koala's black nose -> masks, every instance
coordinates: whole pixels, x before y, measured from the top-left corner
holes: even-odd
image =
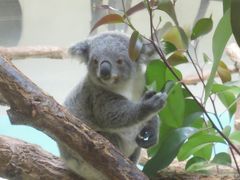
[[[104,79],[109,79],[111,75],[111,64],[107,61],[102,61],[100,65],[100,77]]]

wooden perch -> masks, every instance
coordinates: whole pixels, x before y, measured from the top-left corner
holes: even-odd
[[[10,110],[7,111],[12,124],[23,124],[31,126],[44,132],[57,141],[68,147],[75,153],[79,155],[99,171],[110,179],[139,179],[137,180],[147,179],[147,177],[133,164],[120,153],[111,143],[94,131],[92,130],[78,119],[72,115],[63,107],[56,102],[52,97],[48,96],[18,70],[14,66],[10,61],[0,58],[0,92],[10,105]]]
[[[16,60],[16,59],[35,58],[45,58],[58,59],[62,59],[66,57],[67,57],[67,49],[65,48],[56,47],[52,46],[38,46],[34,47],[12,47],[8,48],[4,47],[0,47],[0,55],[1,55],[6,58],[11,60],[12,59]]]
[[[38,146],[27,143],[23,141],[8,137],[0,136],[0,175],[5,178],[12,179],[41,179],[54,180],[58,179],[71,180],[78,180],[82,179],[73,173],[64,166],[64,162],[59,158],[45,151]]]

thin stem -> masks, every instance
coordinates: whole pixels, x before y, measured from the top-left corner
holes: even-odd
[[[204,89],[206,86],[202,78],[201,77],[200,73],[195,65],[193,60],[188,50],[187,49],[187,54],[192,63],[194,68],[195,68],[195,70],[197,73],[200,80],[203,85]],[[217,116],[217,111],[213,100],[211,96],[210,95],[210,100],[213,106],[214,111],[215,115],[217,118],[217,120],[221,128],[222,130],[223,128],[223,126],[220,120]]]
[[[132,30],[136,31],[136,29],[132,24],[127,14],[126,15],[126,10],[124,0],[120,1],[122,2],[122,4],[124,15],[125,19],[126,17],[127,22],[125,22]]]

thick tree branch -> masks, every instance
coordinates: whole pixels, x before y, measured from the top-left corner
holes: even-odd
[[[71,180],[80,180],[81,178],[74,174],[64,166],[64,162],[59,158],[45,151],[38,146],[27,143],[23,141],[8,137],[0,136],[0,176],[5,178],[12,179],[43,179],[54,180],[58,179]]]
[[[51,97],[44,94],[41,90],[19,71],[8,61],[0,57],[0,92],[8,102],[11,108],[8,112],[10,119],[13,124],[25,124],[31,126],[44,132],[57,141],[68,147],[75,153],[79,155],[110,179],[148,179],[145,175],[137,169],[138,168],[127,159],[117,150],[116,150],[112,144],[87,126],[68,112],[65,108],[60,105]]]

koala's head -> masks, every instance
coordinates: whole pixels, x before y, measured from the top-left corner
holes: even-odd
[[[107,33],[102,33],[96,36],[88,38],[84,41],[80,42],[73,46],[69,48],[69,53],[74,57],[82,59],[87,66],[88,71],[88,75],[95,84],[101,85],[105,87],[111,87],[118,86],[123,84],[132,78],[136,74],[138,70],[140,65],[152,51],[148,48],[143,47],[143,49],[137,61],[132,61],[128,54],[129,41],[130,37],[126,34],[115,32],[105,32]]]

